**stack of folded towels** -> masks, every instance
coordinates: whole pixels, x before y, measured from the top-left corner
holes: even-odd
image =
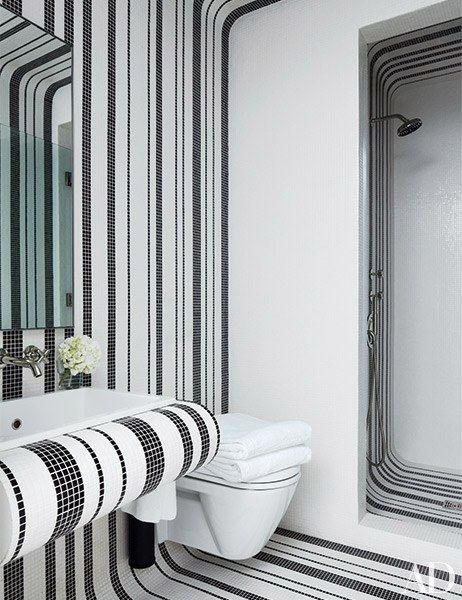
[[[251,482],[257,479],[276,472],[308,462],[311,458],[311,451],[308,445],[311,435],[311,427],[306,423],[299,421],[267,422],[244,414],[232,413],[217,416],[220,432],[220,445],[216,457],[205,467],[201,468],[200,472],[211,474],[232,482]]]

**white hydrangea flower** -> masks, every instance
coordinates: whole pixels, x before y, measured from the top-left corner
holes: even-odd
[[[80,373],[89,374],[95,370],[101,358],[101,350],[98,342],[85,335],[77,335],[66,339],[60,344],[58,349],[59,357],[65,369],[69,369],[73,376]]]

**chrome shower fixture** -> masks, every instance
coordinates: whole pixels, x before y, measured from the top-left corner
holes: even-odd
[[[396,118],[400,119],[404,124],[400,125],[397,131],[397,135],[401,137],[406,136],[412,133],[418,129],[422,126],[422,120],[419,118],[406,119],[403,115],[397,113],[395,114],[370,119],[370,124],[372,125],[379,122]]]

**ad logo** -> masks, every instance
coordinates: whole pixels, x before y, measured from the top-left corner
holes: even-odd
[[[430,562],[428,565],[428,575],[425,575],[420,572],[418,565],[414,564],[409,578],[408,587],[410,589],[415,589],[416,583],[421,593],[438,595],[442,595],[451,591],[455,583],[455,572],[452,566],[446,563]],[[440,572],[447,573],[447,577],[441,578],[437,578],[435,575],[436,572]]]

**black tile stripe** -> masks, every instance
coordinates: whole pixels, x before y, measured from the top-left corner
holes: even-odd
[[[50,351],[48,364],[45,364],[44,369],[44,389],[45,393],[49,393],[55,391],[55,372],[56,368],[55,363],[55,329],[46,329],[45,331],[44,348]]]
[[[174,135],[175,139],[174,144],[174,224],[175,231],[174,234],[174,250],[175,272],[175,342],[174,346],[175,352],[175,398],[178,399],[178,353],[179,349],[178,338],[178,317],[179,311],[178,307],[179,293],[178,256],[178,162],[178,83],[179,79],[178,74],[178,25],[179,21],[178,16],[178,0],[175,3],[175,51],[174,60],[175,64],[174,69]]]
[[[56,600],[56,541],[51,541],[46,544],[44,551],[45,553],[45,582],[46,600]]]
[[[165,544],[160,544],[158,548],[161,555],[166,564],[175,572],[198,582],[201,582],[218,588],[225,592],[250,600],[270,600],[262,596],[235,587],[207,576],[201,574],[184,568],[174,561],[169,552]],[[219,596],[215,594],[207,592],[214,597],[223,598],[223,596]],[[190,585],[191,588],[196,586]]]
[[[84,526],[83,530],[84,544],[84,591],[86,600],[97,600],[94,585],[93,562],[94,564],[93,545],[93,526],[91,523]]]
[[[407,586],[410,580],[413,565],[409,564],[409,570],[395,572],[374,570],[364,565],[364,561],[371,560],[372,553],[356,549],[358,562],[344,560],[336,555],[330,555],[313,552],[312,545],[308,540],[299,547],[294,547],[298,554],[275,548],[274,544],[282,544],[277,538],[273,537],[262,553],[249,561],[232,561],[211,555],[199,550],[184,548],[185,553],[202,563],[216,567],[216,574],[230,572],[238,575],[242,586],[247,581],[257,581],[294,593],[299,597],[323,598],[327,595],[333,598],[351,598],[348,592],[346,597],[342,592],[342,587],[358,591],[371,597],[398,598],[410,599],[409,593],[414,596],[436,598],[437,596],[411,591]],[[332,548],[336,553],[341,554],[341,545],[312,538],[326,548]],[[390,577],[390,582],[362,574],[363,569]],[[273,556],[275,563],[283,569],[269,570],[266,565],[274,561],[266,561],[266,554]],[[322,569],[308,573],[306,562],[321,565]],[[284,568],[300,574],[302,578],[296,578],[284,572]],[[323,588],[322,581],[338,587],[330,591]],[[437,595],[446,590],[436,585],[435,590]],[[322,557],[323,561],[315,561],[310,557],[313,555]],[[422,575],[428,575],[428,568],[424,571],[419,569]],[[406,596],[396,591],[397,588],[404,590]],[[348,566],[346,568],[339,567],[337,563]],[[311,590],[305,593],[300,587]],[[457,592],[449,592],[449,594],[458,596]],[[321,573],[320,582],[316,581]],[[376,583],[384,584],[380,588]],[[445,573],[446,581],[449,573]],[[274,550],[279,554],[273,555]]]
[[[280,571],[276,574],[268,571],[263,568],[258,568],[249,564],[245,565],[245,570],[239,568],[240,563],[237,561],[225,561],[223,565],[219,559],[201,552],[189,549],[185,547],[185,551],[191,556],[202,562],[212,565],[219,565],[226,570],[238,574],[241,580],[249,579],[269,584],[273,587],[297,594],[297,596],[319,600],[323,596],[327,595],[338,600],[347,600],[346,597],[336,593],[329,592],[318,587],[302,581],[298,581],[285,576]],[[310,589],[310,592],[305,592],[298,589],[294,585]],[[211,558],[206,560],[205,555]],[[230,565],[236,565],[235,569]],[[322,596],[317,595],[318,591]],[[271,574],[271,578],[267,577]]]
[[[22,0],[3,0],[3,6],[16,13],[16,14],[21,15],[22,13]]]
[[[201,133],[202,110],[201,103],[201,25],[203,0],[193,0],[193,38],[192,61],[192,184],[193,262],[193,335],[192,349],[193,355],[193,383],[192,398],[194,402],[201,403],[201,369],[201,334],[202,320],[201,293],[201,260],[202,234],[201,229],[202,225],[201,208],[201,150],[202,146]],[[205,243],[203,252],[207,252],[207,244]]]
[[[22,548],[24,542],[26,527],[26,514],[23,496],[19,485],[9,467],[0,460],[0,467],[8,479],[12,487],[16,500],[19,519],[18,540],[11,560],[15,560]]]
[[[322,539],[282,528],[277,528],[276,534],[284,537],[302,542],[309,545],[334,551],[361,559],[364,559],[393,567],[399,569],[410,572],[414,566],[412,562],[401,560],[396,558],[332,541]],[[435,576],[440,579],[447,580],[449,575],[446,572],[435,570]],[[428,575],[429,571],[427,566],[419,565],[419,571],[423,574]],[[459,585],[462,584],[462,578],[455,580]]]
[[[44,26],[46,30],[53,34],[55,25],[55,4],[54,0],[44,0]]]
[[[23,397],[22,396],[23,390],[23,370],[21,367],[11,366],[11,365],[4,368],[2,372],[2,400],[9,400]],[[3,348],[12,356],[20,357],[23,350],[23,333],[20,329],[15,331],[3,331]]]
[[[98,457],[93,449],[85,440],[81,438],[77,435],[69,434],[65,434],[69,437],[77,441],[87,450],[95,464],[98,473],[99,485],[99,498],[95,512],[91,519],[91,521],[96,519],[101,509],[104,500],[105,490],[104,479],[104,475],[101,464]]]
[[[25,600],[24,589],[24,562],[22,558],[8,563],[4,566],[4,596],[3,600]]]
[[[165,457],[163,447],[159,437],[155,430],[144,420],[136,417],[126,417],[115,421],[115,422],[127,427],[135,435],[142,446],[146,461],[146,479],[141,496],[157,488],[164,474],[165,466]]]
[[[163,82],[163,66],[162,62],[163,52],[163,0],[156,0],[156,109],[155,133],[156,143],[155,159],[156,163],[156,280],[156,394],[162,394],[163,388],[163,322],[163,306],[162,302],[163,288],[163,254],[162,250],[163,238],[162,216],[163,210],[162,204],[163,184],[162,174],[163,158]]]
[[[78,524],[83,512],[85,496],[82,474],[76,460],[67,448],[57,442],[47,440],[26,445],[24,448],[36,454],[43,462],[49,472],[55,487],[57,506],[56,522],[50,541],[74,530]]]
[[[92,120],[92,0],[82,0],[83,33],[82,42],[82,144],[81,152],[82,160],[82,248],[82,288],[83,296],[82,300],[83,320],[83,334],[92,336],[92,246],[91,223],[91,180],[92,140],[91,136]],[[91,385],[91,375],[83,375],[83,381],[86,386]]]
[[[403,590],[403,593],[410,591],[406,584],[394,582],[390,584],[387,580],[381,579],[380,577],[371,575],[366,575],[350,568],[344,568],[337,565],[333,567],[321,560],[317,560],[308,555],[302,556],[300,549],[295,547],[293,552],[285,549],[281,549],[271,543],[266,546],[267,551],[277,552],[279,556],[281,554],[285,557],[290,557],[289,560],[293,561],[295,558],[297,563],[304,564],[298,561],[309,561],[309,563],[315,565],[319,568],[328,566],[338,574],[346,574],[346,576],[339,576],[342,577],[341,582],[346,577],[351,579],[353,576],[359,582],[365,583],[361,580],[367,579],[368,584],[375,586],[379,585],[383,585],[387,586],[391,585],[395,588]],[[400,578],[402,582],[408,583],[409,577],[408,578],[402,577]],[[325,555],[321,557],[325,560],[329,561],[329,557]],[[445,590],[439,589],[435,591],[443,591]],[[380,573],[377,569],[375,573]],[[321,579],[326,580],[323,576]]]
[[[166,416],[172,421],[178,430],[182,439],[184,454],[184,459],[183,466],[178,478],[182,477],[189,469],[191,465],[193,456],[193,441],[189,429],[183,420],[175,413],[166,409],[159,409],[157,412]]]
[[[66,600],[77,600],[76,592],[75,551],[75,533],[73,532],[65,536],[65,558]]]
[[[126,212],[127,228],[127,324],[127,391],[131,391],[131,0],[127,0],[127,45],[126,49],[127,71],[127,148],[126,146],[127,158],[126,170],[127,184],[126,192],[127,198]]]
[[[373,585],[369,585],[349,577],[344,577],[326,570],[299,563],[295,561],[262,551],[255,558],[260,561],[288,570],[321,580],[369,595],[369,596],[386,600],[409,600],[409,596],[387,589]],[[333,594],[319,589],[317,590],[334,597],[340,597],[336,594]]]
[[[186,412],[194,421],[198,428],[201,439],[201,454],[199,462],[196,468],[198,468],[203,465],[210,451],[210,434],[206,423],[202,417],[193,407],[181,404],[173,404],[172,407]],[[219,430],[218,426],[214,417],[211,415],[218,432]]]
[[[29,26],[30,25],[26,22],[22,22],[17,25],[0,34],[0,42],[2,42],[14,35],[15,35]]]
[[[135,570],[136,569],[131,568],[131,574],[134,579],[136,582],[145,593],[152,597],[157,598],[160,600],[170,600],[170,599],[155,593],[147,588],[140,580]]]
[[[122,487],[120,496],[118,501],[115,507],[115,509],[119,507],[125,495],[127,483],[127,473],[126,469],[125,460],[121,451],[119,447],[113,438],[108,434],[106,432],[96,428],[91,428],[95,431],[99,433],[108,440],[114,449],[117,454],[120,463],[122,478]]]
[[[110,579],[115,597],[121,600],[133,600],[125,590],[120,578],[118,570],[117,543],[117,516],[115,512],[111,512],[108,517],[109,554],[109,569]]]
[[[64,0],[64,38],[67,43],[73,44],[74,38],[74,0]]]
[[[182,40],[181,49],[182,53],[181,64],[181,155],[181,166],[182,170],[181,179],[182,209],[182,390],[181,397],[185,400],[186,363],[186,302],[185,298],[186,294],[186,279],[185,238],[186,234],[185,219],[185,42],[185,24],[186,0],[182,0]]]
[[[188,588],[197,590],[206,593],[203,589],[192,583],[178,579],[168,574],[163,568],[160,563],[158,558],[156,562],[156,567],[161,574],[168,579]],[[168,567],[175,564],[171,559],[169,554],[165,552],[165,558],[161,552],[160,552],[161,556],[165,561]],[[207,591],[207,595],[211,597],[218,598],[221,600],[226,600],[223,596]],[[191,572],[185,570],[185,572],[180,574],[186,574],[191,579],[197,579],[191,576]],[[158,554],[161,547],[159,546],[155,551],[156,554]],[[213,584],[214,580],[209,580],[205,583]]]
[[[107,80],[107,260],[108,312],[107,317],[108,321],[107,330],[107,383],[108,389],[115,389],[116,381],[116,281],[115,258],[115,147],[116,125],[116,0],[108,0],[108,31],[107,35],[108,43],[107,49],[108,53]]]
[[[11,17],[1,23],[0,28],[2,28],[6,26],[12,22],[17,20],[17,16],[16,15],[12,15]]]
[[[146,242],[147,246],[146,274],[147,308],[147,393],[151,394],[151,336],[152,332],[151,321],[151,20],[151,0],[148,0],[147,13],[147,25],[146,74],[146,94],[147,98],[146,113],[147,122],[146,145],[146,176],[147,212],[146,216],[147,222],[147,238]]]

